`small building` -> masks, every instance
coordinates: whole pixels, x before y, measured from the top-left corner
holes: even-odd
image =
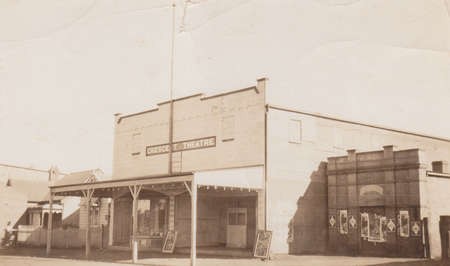
[[[62,202],[64,207],[62,213],[62,226],[83,229],[85,229],[87,225],[87,204],[84,198],[74,197],[63,197]],[[100,169],[91,169],[93,170],[88,170],[70,173],[53,183],[54,186],[65,186],[73,184],[88,183],[104,180],[104,172]],[[91,203],[90,218],[90,227],[96,227],[107,226],[109,223],[109,199],[105,198],[93,198]]]
[[[52,176],[49,170],[42,170],[31,168],[4,164],[0,164],[0,226],[4,227],[9,220],[16,230],[21,225],[25,225],[34,227],[38,227],[42,226],[46,227],[49,213],[48,205],[49,191],[49,181],[60,178],[65,174],[57,172]],[[55,224],[61,224],[61,217],[62,211],[61,198],[57,197],[52,211]]]
[[[255,235],[258,230],[269,230],[273,232],[270,252],[299,254],[312,253],[325,253],[329,248],[329,225],[327,158],[345,154],[347,149],[374,150],[386,145],[396,145],[399,150],[421,149],[427,152],[427,161],[449,160],[450,156],[450,139],[431,136],[341,119],[274,105],[266,97],[267,79],[258,79],[255,86],[213,95],[196,94],[159,103],[156,108],[133,114],[115,116],[113,173],[111,180],[84,184],[51,186],[52,195],[112,198],[111,207],[109,241],[110,246],[139,246],[143,248],[161,248],[162,238],[170,231],[177,232],[176,248],[191,248],[195,256],[197,247],[214,247],[220,250],[236,248],[251,252],[255,241]],[[431,257],[440,256],[435,249],[431,249]]]
[[[349,150],[347,156],[333,157],[328,158],[327,174],[328,178],[328,225],[329,231],[328,252],[336,254],[374,256],[424,257],[433,254],[441,254],[439,225],[440,215],[450,215],[450,207],[445,202],[449,200],[450,182],[450,176],[445,162],[439,161],[433,162],[432,170],[425,159],[426,153],[418,149],[396,150],[390,145],[381,150],[358,153],[354,150]]]

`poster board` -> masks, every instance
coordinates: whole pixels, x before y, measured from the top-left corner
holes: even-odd
[[[164,253],[172,253],[174,252],[177,236],[177,232],[175,231],[168,231],[164,240],[162,251]]]
[[[399,225],[400,237],[409,237],[410,235],[410,224],[409,226],[410,221],[409,216],[409,212],[406,210],[400,210],[399,215]]]
[[[339,228],[340,234],[348,234],[348,215],[347,210],[339,210]]]
[[[272,235],[272,231],[270,231],[258,230],[256,237],[255,245],[254,250],[254,257],[266,259],[269,257],[269,253],[271,242]]]

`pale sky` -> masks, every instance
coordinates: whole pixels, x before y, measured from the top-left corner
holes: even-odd
[[[449,138],[450,132],[450,0],[192,0],[187,2],[177,0],[174,97],[202,92],[209,94],[252,86],[259,77],[268,76],[268,101],[274,104],[332,116]],[[171,19],[170,0],[44,0],[40,1],[0,0],[0,162],[44,169],[56,164],[64,173],[101,167],[107,175],[111,173],[113,137],[113,113],[127,114],[153,108],[157,103],[168,99]]]

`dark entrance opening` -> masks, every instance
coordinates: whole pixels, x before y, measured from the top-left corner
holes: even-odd
[[[447,261],[449,260],[450,246],[449,248],[450,236],[450,216],[440,216],[439,226],[440,228],[441,243],[442,259],[443,261]]]

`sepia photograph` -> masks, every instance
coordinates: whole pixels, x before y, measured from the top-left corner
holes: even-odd
[[[38,0],[0,0],[0,266],[83,266],[145,265],[150,266],[315,266],[441,266],[450,264],[450,0]]]

